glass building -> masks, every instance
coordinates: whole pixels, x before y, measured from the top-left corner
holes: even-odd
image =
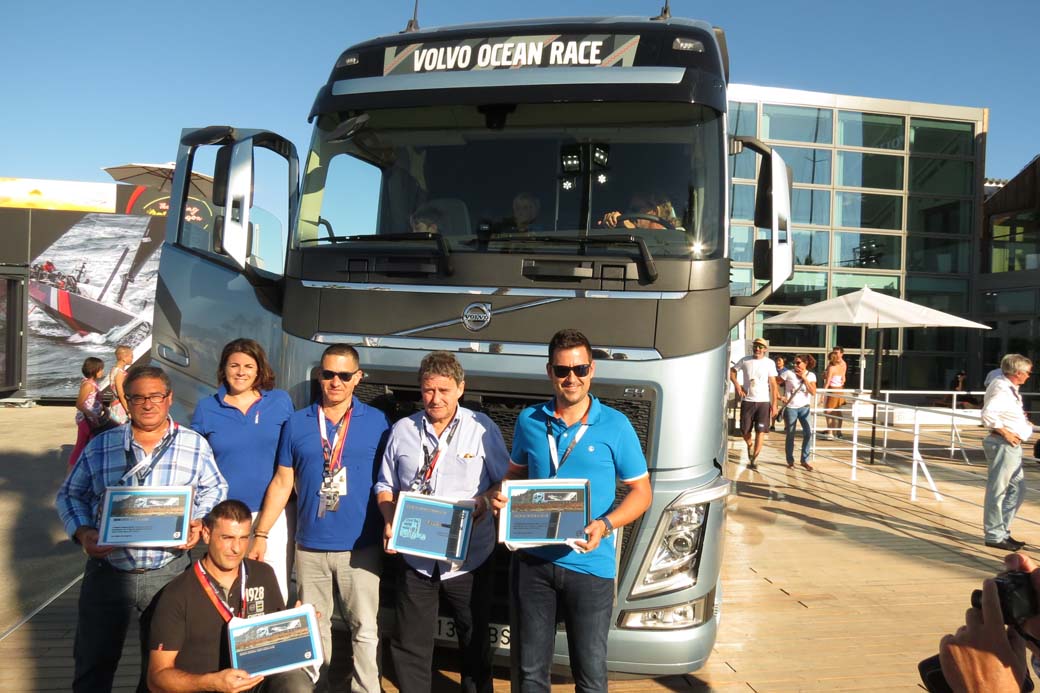
[[[786,310],[844,294],[865,287],[970,318],[975,231],[981,227],[985,150],[988,110],[744,85],[730,85],[729,133],[754,136],[778,149],[792,171],[792,219],[795,271],[783,288],[749,318],[747,334],[770,339],[772,354],[814,353],[822,371],[826,353],[835,346],[844,347],[849,365],[848,383],[858,383],[862,357],[868,353],[866,386],[872,386],[874,332],[868,331],[864,346],[859,327],[764,325],[761,320]],[[887,329],[884,388],[947,389],[956,371],[967,368],[980,347],[980,337],[968,329]],[[753,215],[756,154],[746,151],[731,158],[731,251],[734,294],[753,292],[751,264],[754,234]]]

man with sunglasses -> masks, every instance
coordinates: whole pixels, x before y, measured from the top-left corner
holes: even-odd
[[[353,657],[352,692],[371,693],[381,690],[377,658],[378,635],[377,624],[382,548],[382,524],[373,493],[376,471],[389,428],[387,416],[357,399],[353,392],[363,376],[356,349],[346,344],[333,344],[324,350],[318,374],[322,399],[294,413],[283,426],[277,457],[278,468],[269,486],[254,528],[254,545],[248,557],[263,561],[268,533],[285,506],[294,487],[297,493],[296,566],[299,599],[314,605],[319,614],[333,614],[333,594],[338,592],[341,610],[351,631]],[[332,651],[330,619],[319,619],[325,661],[318,684],[320,691],[329,688],[328,669]]]
[[[557,605],[564,616],[569,648],[570,666],[577,691],[607,691],[607,638],[614,604],[615,550],[613,530],[633,522],[645,512],[653,498],[646,463],[637,435],[627,417],[588,394],[596,370],[589,341],[581,332],[569,328],[556,333],[549,344],[547,372],[555,394],[549,402],[528,407],[517,417],[508,479],[576,478],[589,480],[591,521],[585,529],[586,540],[578,540],[579,551],[564,544],[518,551],[514,556],[511,591],[520,624],[520,682],[522,690],[549,690],[556,631]],[[618,478],[629,490],[620,504],[614,504]],[[506,497],[498,492],[492,504],[499,509],[506,505]]]
[[[742,357],[730,370],[730,379],[741,402],[741,432],[747,446],[748,456],[748,469],[754,470],[771,423],[776,415],[778,394],[777,378],[778,374],[775,363],[767,357],[769,345],[764,338],[756,338],[752,343],[753,355]],[[738,369],[743,373],[743,386],[737,379]],[[752,443],[752,432],[756,435]]]
[[[432,663],[439,602],[442,596],[452,609],[461,658],[461,691],[468,693],[489,693],[492,689],[492,666],[488,627],[493,583],[492,553],[496,542],[494,522],[486,512],[509,465],[509,455],[498,426],[484,414],[472,411],[458,404],[465,390],[465,373],[453,354],[441,350],[428,354],[420,364],[418,376],[423,410],[399,421],[393,426],[382,462],[376,487],[377,500],[385,522],[384,542],[389,540],[399,492],[408,491],[453,500],[476,500],[474,519],[465,561],[458,564],[405,554],[398,578],[396,613],[397,627],[390,647],[401,693],[425,693],[431,689]]]
[[[191,563],[187,552],[200,540],[203,518],[226,497],[228,487],[217,466],[207,440],[189,428],[179,426],[169,416],[172,394],[170,379],[160,367],[140,366],[130,369],[122,386],[129,405],[130,425],[118,427],[96,437],[88,444],[56,494],[56,506],[66,530],[88,557],[80,590],[78,619],[74,648],[75,669],[72,690],[92,693],[111,690],[131,617],[141,615],[142,667],[147,667],[147,634],[152,598]],[[189,486],[193,488],[191,522],[185,544],[172,548],[120,548],[99,545],[98,517],[106,486]],[[137,690],[147,691],[143,673]]]
[[[1026,544],[1010,536],[1010,525],[1023,501],[1026,489],[1022,461],[1022,445],[1032,434],[1033,428],[1024,411],[1019,389],[1030,377],[1033,365],[1031,359],[1018,354],[1006,354],[1001,361],[1002,376],[992,380],[986,390],[981,415],[982,425],[991,430],[982,443],[988,466],[988,473],[984,499],[984,538],[986,546],[1009,551],[1019,551]]]

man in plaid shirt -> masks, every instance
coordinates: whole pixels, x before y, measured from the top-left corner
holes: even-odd
[[[79,612],[74,650],[75,668],[73,691],[111,691],[131,615],[144,613],[157,592],[190,565],[188,550],[199,541],[203,517],[227,496],[227,484],[218,469],[207,441],[188,427],[179,427],[168,415],[173,396],[169,378],[161,368],[146,366],[131,368],[124,382],[131,423],[103,433],[89,443],[57,493],[56,506],[69,536],[82,546],[87,558],[79,599]],[[108,486],[189,486],[193,488],[192,519],[185,544],[176,548],[132,549],[97,545],[101,501]],[[147,668],[147,652],[142,645],[142,671]],[[146,691],[143,676],[138,690]],[[143,622],[141,632],[147,634],[147,624]]]

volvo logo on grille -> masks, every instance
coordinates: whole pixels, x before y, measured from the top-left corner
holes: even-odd
[[[473,303],[466,306],[461,317],[463,326],[470,331],[479,331],[486,327],[490,322],[492,313],[490,303]]]

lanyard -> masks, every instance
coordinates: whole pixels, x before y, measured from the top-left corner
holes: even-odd
[[[418,490],[425,495],[429,495],[433,491],[429,483],[437,463],[443,453],[451,444],[461,420],[457,415],[446,436],[441,436],[438,441],[438,445],[432,455],[427,445],[427,436],[424,425],[420,434],[423,440],[422,444],[424,459],[424,464],[417,474],[411,485],[413,490]]]
[[[350,424],[353,408],[349,409],[338,425],[331,446],[328,440],[326,429],[326,419],[323,408],[319,406],[318,411],[318,421],[325,467],[323,476],[330,477],[342,467],[341,457]]]
[[[552,428],[552,424],[553,418],[546,417],[546,429],[548,445],[551,461],[551,472],[554,477],[558,470],[567,459],[588,428],[588,418],[591,407],[591,401],[589,406],[581,419],[581,425],[571,442],[565,451],[562,458],[558,458],[557,443],[553,435]]]
[[[127,426],[124,442],[124,450],[126,461],[126,470],[119,482],[120,486],[136,475],[137,484],[143,484],[152,472],[162,456],[172,445],[177,434],[179,427],[177,423],[171,421],[172,430],[152,452],[150,457],[145,457],[138,462],[132,450],[132,434],[131,427]]]
[[[209,577],[204,568],[201,559],[195,563],[194,572],[203,590],[225,622],[230,621],[235,614],[231,607],[217,593],[213,586]],[[245,618],[247,613],[247,593],[246,589],[247,575],[244,560],[240,565],[240,618]]]

